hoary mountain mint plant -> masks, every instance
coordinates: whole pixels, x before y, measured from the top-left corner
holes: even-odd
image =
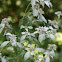
[[[20,30],[19,28],[20,34],[18,31],[19,37],[17,34],[13,34],[13,32],[12,32],[14,28],[12,28],[10,23],[11,21],[11,19],[6,18],[2,19],[0,26],[0,33],[1,35],[4,31],[3,37],[4,37],[7,39],[1,43],[0,48],[0,61],[5,62],[31,62],[29,61],[34,62],[50,62],[50,60],[51,58],[52,60],[55,55],[55,51],[57,46],[55,45],[54,40],[55,42],[55,38],[54,34],[57,33],[58,28],[59,30],[58,23],[59,22],[45,19],[44,15],[43,17],[44,12],[40,6],[41,5],[42,5],[43,9],[46,4],[50,9],[52,6],[52,2],[51,4],[50,0],[31,0],[31,3],[30,3],[32,7],[31,6],[31,11],[28,11],[25,16],[21,19],[19,23],[19,26]],[[58,17],[59,19],[62,14],[61,11],[57,11],[59,12],[55,12],[55,13]],[[6,52],[10,52],[9,54],[5,53],[7,54],[3,54]],[[58,33],[57,35],[59,36]]]

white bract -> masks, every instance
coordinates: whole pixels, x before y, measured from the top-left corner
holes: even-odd
[[[25,26],[21,25],[20,29],[25,28],[25,29],[28,33],[28,29],[33,29],[33,27],[31,26]]]
[[[58,11],[54,13],[58,16],[58,20],[60,17],[61,15],[62,17],[62,12],[61,11]]]
[[[52,7],[52,2],[51,4],[50,0],[40,0],[40,4],[44,7],[44,4],[46,4],[49,8]]]

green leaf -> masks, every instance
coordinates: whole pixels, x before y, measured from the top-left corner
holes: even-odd
[[[22,24],[23,26],[23,18],[22,18],[19,23],[19,28]]]
[[[19,27],[22,25],[26,26],[30,26],[32,23],[32,21],[30,17],[26,16],[25,17],[21,19],[19,23]]]

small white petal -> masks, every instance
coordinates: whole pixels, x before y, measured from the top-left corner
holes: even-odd
[[[25,32],[22,32],[22,34],[25,34]]]
[[[36,30],[33,34],[33,35],[39,32],[37,31]]]
[[[21,25],[20,29],[25,28],[25,26]]]
[[[6,35],[11,35],[9,36],[13,35],[11,33],[7,33]]]
[[[29,29],[33,29],[33,27],[32,26],[28,26]]]

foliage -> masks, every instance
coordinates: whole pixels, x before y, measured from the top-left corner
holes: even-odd
[[[56,33],[59,38],[59,34],[57,32],[58,28],[59,29],[58,25],[58,21],[57,23],[58,20],[60,20],[60,16],[62,15],[61,11],[56,12],[54,13],[58,16],[57,22],[56,20],[55,22],[55,20],[51,20],[44,17],[44,13],[43,9],[45,6],[45,5],[50,8],[52,7],[52,2],[51,4],[50,0],[31,0],[28,6],[27,7],[26,11],[25,12],[25,16],[24,14],[23,18],[20,19],[19,25],[18,25],[14,23],[13,22],[11,19],[7,18],[2,19],[0,26],[0,36],[1,34],[0,38],[1,39],[0,41],[2,41],[0,44],[1,45],[0,48],[0,59],[1,57],[0,61],[5,62],[51,62],[49,61],[53,62],[52,61],[54,62],[54,60],[52,60],[55,55],[55,51],[57,47],[55,43],[56,39],[55,41],[55,37],[54,33],[55,35]],[[18,1],[16,4],[19,6],[21,4],[19,0]],[[1,38],[1,37],[3,37],[3,41]],[[30,5],[30,10],[29,8]],[[11,0],[7,0],[9,1]],[[3,3],[5,3],[4,1]],[[9,2],[8,4],[10,4]]]

